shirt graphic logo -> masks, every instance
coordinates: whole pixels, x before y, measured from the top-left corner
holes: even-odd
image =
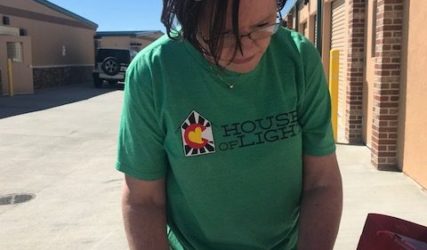
[[[181,127],[182,137],[185,157],[207,154],[215,152],[215,146],[214,142],[212,129],[211,124],[207,119],[203,118],[200,114],[195,111],[193,111],[187,118],[184,122]]]

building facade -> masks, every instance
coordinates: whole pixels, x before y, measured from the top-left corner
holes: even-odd
[[[97,28],[97,24],[44,0],[16,0],[12,1],[0,0],[0,69],[1,81],[0,94],[5,95],[9,94],[9,88],[13,87],[14,92],[18,94],[32,93],[34,89],[79,82],[90,81],[94,60],[94,38]],[[8,83],[11,74],[13,79],[13,86]],[[12,62],[12,70],[9,70],[8,59]]]
[[[427,99],[422,96],[427,93],[425,81],[427,77],[427,47],[423,44],[427,37],[427,31],[421,27],[427,23],[427,17],[424,13],[427,9],[427,1],[383,0],[304,0],[298,2],[287,16],[287,22],[291,28],[298,30],[319,46],[326,72],[329,66],[329,53],[331,49],[338,49],[340,53],[339,96],[338,112],[341,141],[354,144],[365,144],[371,149],[371,163],[379,169],[399,168],[423,187],[427,188],[427,120],[427,111],[423,110],[427,103]],[[316,32],[318,25],[317,16],[321,14],[320,32]]]

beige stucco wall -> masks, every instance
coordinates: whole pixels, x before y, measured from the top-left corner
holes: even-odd
[[[406,16],[409,17],[406,27],[407,41],[404,41],[404,52],[402,56],[403,64],[402,71],[406,72],[402,77],[403,96],[401,96],[401,106],[404,110],[400,112],[401,125],[404,129],[400,141],[399,146],[403,151],[403,171],[417,182],[427,188],[427,113],[426,109],[427,105],[427,98],[425,97],[427,92],[427,86],[426,82],[427,76],[427,48],[424,43],[427,39],[427,30],[423,28],[427,22],[427,15],[422,10],[427,9],[427,1],[405,1]]]
[[[95,34],[95,30],[88,29],[58,24],[50,23],[18,17],[11,17],[11,26],[25,28],[27,31],[27,35],[31,37],[33,50],[33,66],[37,67],[40,66],[78,65],[93,64],[94,60],[94,42],[93,38]],[[63,48],[65,48],[65,55],[63,55]]]
[[[103,37],[100,39],[98,39],[98,47],[109,48],[118,48],[129,49],[134,46],[131,46],[131,43],[139,43],[143,44],[139,47],[143,48],[150,44],[153,41],[142,38],[122,37]]]
[[[77,27],[64,24],[53,23],[9,15],[10,19],[10,26],[21,28],[26,30],[27,36],[31,37],[32,43],[32,67],[47,67],[92,65],[94,61],[94,42],[93,38],[95,34],[95,29]],[[2,5],[51,16],[58,17],[69,20],[77,21],[77,20],[67,16],[35,2],[26,0],[16,0],[12,1],[5,1],[0,4]]]
[[[94,63],[94,37],[96,30],[95,24],[71,17],[65,14],[60,11],[51,9],[34,1],[24,0],[16,0],[12,1],[0,1],[0,10],[3,10],[0,16],[9,16],[9,23],[8,27],[14,27],[22,30],[26,34],[23,36],[14,36],[18,39],[27,39],[30,43],[24,47],[30,53],[25,65],[17,63],[14,66],[14,77],[17,84],[15,89],[17,93],[30,93],[29,91],[19,90],[20,86],[27,86],[28,79],[31,79],[31,93],[34,86],[38,88],[52,86],[63,85],[68,83],[85,81],[90,78]],[[4,77],[3,68],[2,73],[3,84],[7,86],[7,82]],[[6,61],[6,55],[0,55],[0,60]],[[5,93],[5,86],[1,87]]]

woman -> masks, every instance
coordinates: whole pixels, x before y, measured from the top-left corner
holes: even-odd
[[[131,249],[272,249],[332,249],[338,229],[342,204],[341,179],[335,155],[335,147],[331,131],[329,97],[319,55],[313,46],[299,34],[280,27],[281,18],[278,12],[285,3],[272,0],[164,0],[162,19],[168,34],[144,49],[134,60],[128,70],[119,141],[118,159],[116,168],[126,174],[123,195],[123,214],[129,245]],[[179,23],[179,28],[173,29],[175,17]]]

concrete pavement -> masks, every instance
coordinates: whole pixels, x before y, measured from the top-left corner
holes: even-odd
[[[30,106],[41,106],[46,108],[33,111],[25,105],[21,106],[9,104],[14,107],[17,114],[19,109],[25,110],[24,114],[0,119],[0,195],[28,193],[34,194],[35,198],[25,203],[0,206],[0,249],[14,250],[35,249],[103,249],[126,249],[125,235],[122,229],[121,215],[119,202],[122,175],[113,169],[116,146],[115,147],[122,91],[97,90],[85,85],[72,86],[40,91],[36,96],[16,96],[22,99],[32,99],[27,102]],[[13,104],[12,98],[2,97],[0,101],[0,113],[3,113],[8,101]],[[65,98],[67,102],[59,101]]]
[[[97,90],[88,85],[75,85],[71,86],[39,91],[32,96],[0,97],[0,249],[16,250],[33,249],[127,249],[125,235],[123,231],[119,201],[122,175],[114,170],[114,165],[119,114],[123,92],[111,89]],[[427,193],[401,172],[378,172],[369,165],[369,150],[361,146],[338,145],[338,155],[344,182],[344,211],[340,231],[335,249],[344,250],[355,248],[368,212],[384,213],[427,225]],[[14,200],[4,197],[13,194],[28,194],[32,199],[26,202],[6,205]]]
[[[368,213],[378,213],[390,215],[421,224],[427,226],[427,191],[423,189],[411,179],[401,172],[379,171],[372,167],[370,163],[370,152],[368,148],[361,146],[338,145],[337,155],[343,179],[344,193],[344,201],[343,214],[337,241],[334,249],[341,250],[356,249],[359,237],[362,231],[365,220]]]

